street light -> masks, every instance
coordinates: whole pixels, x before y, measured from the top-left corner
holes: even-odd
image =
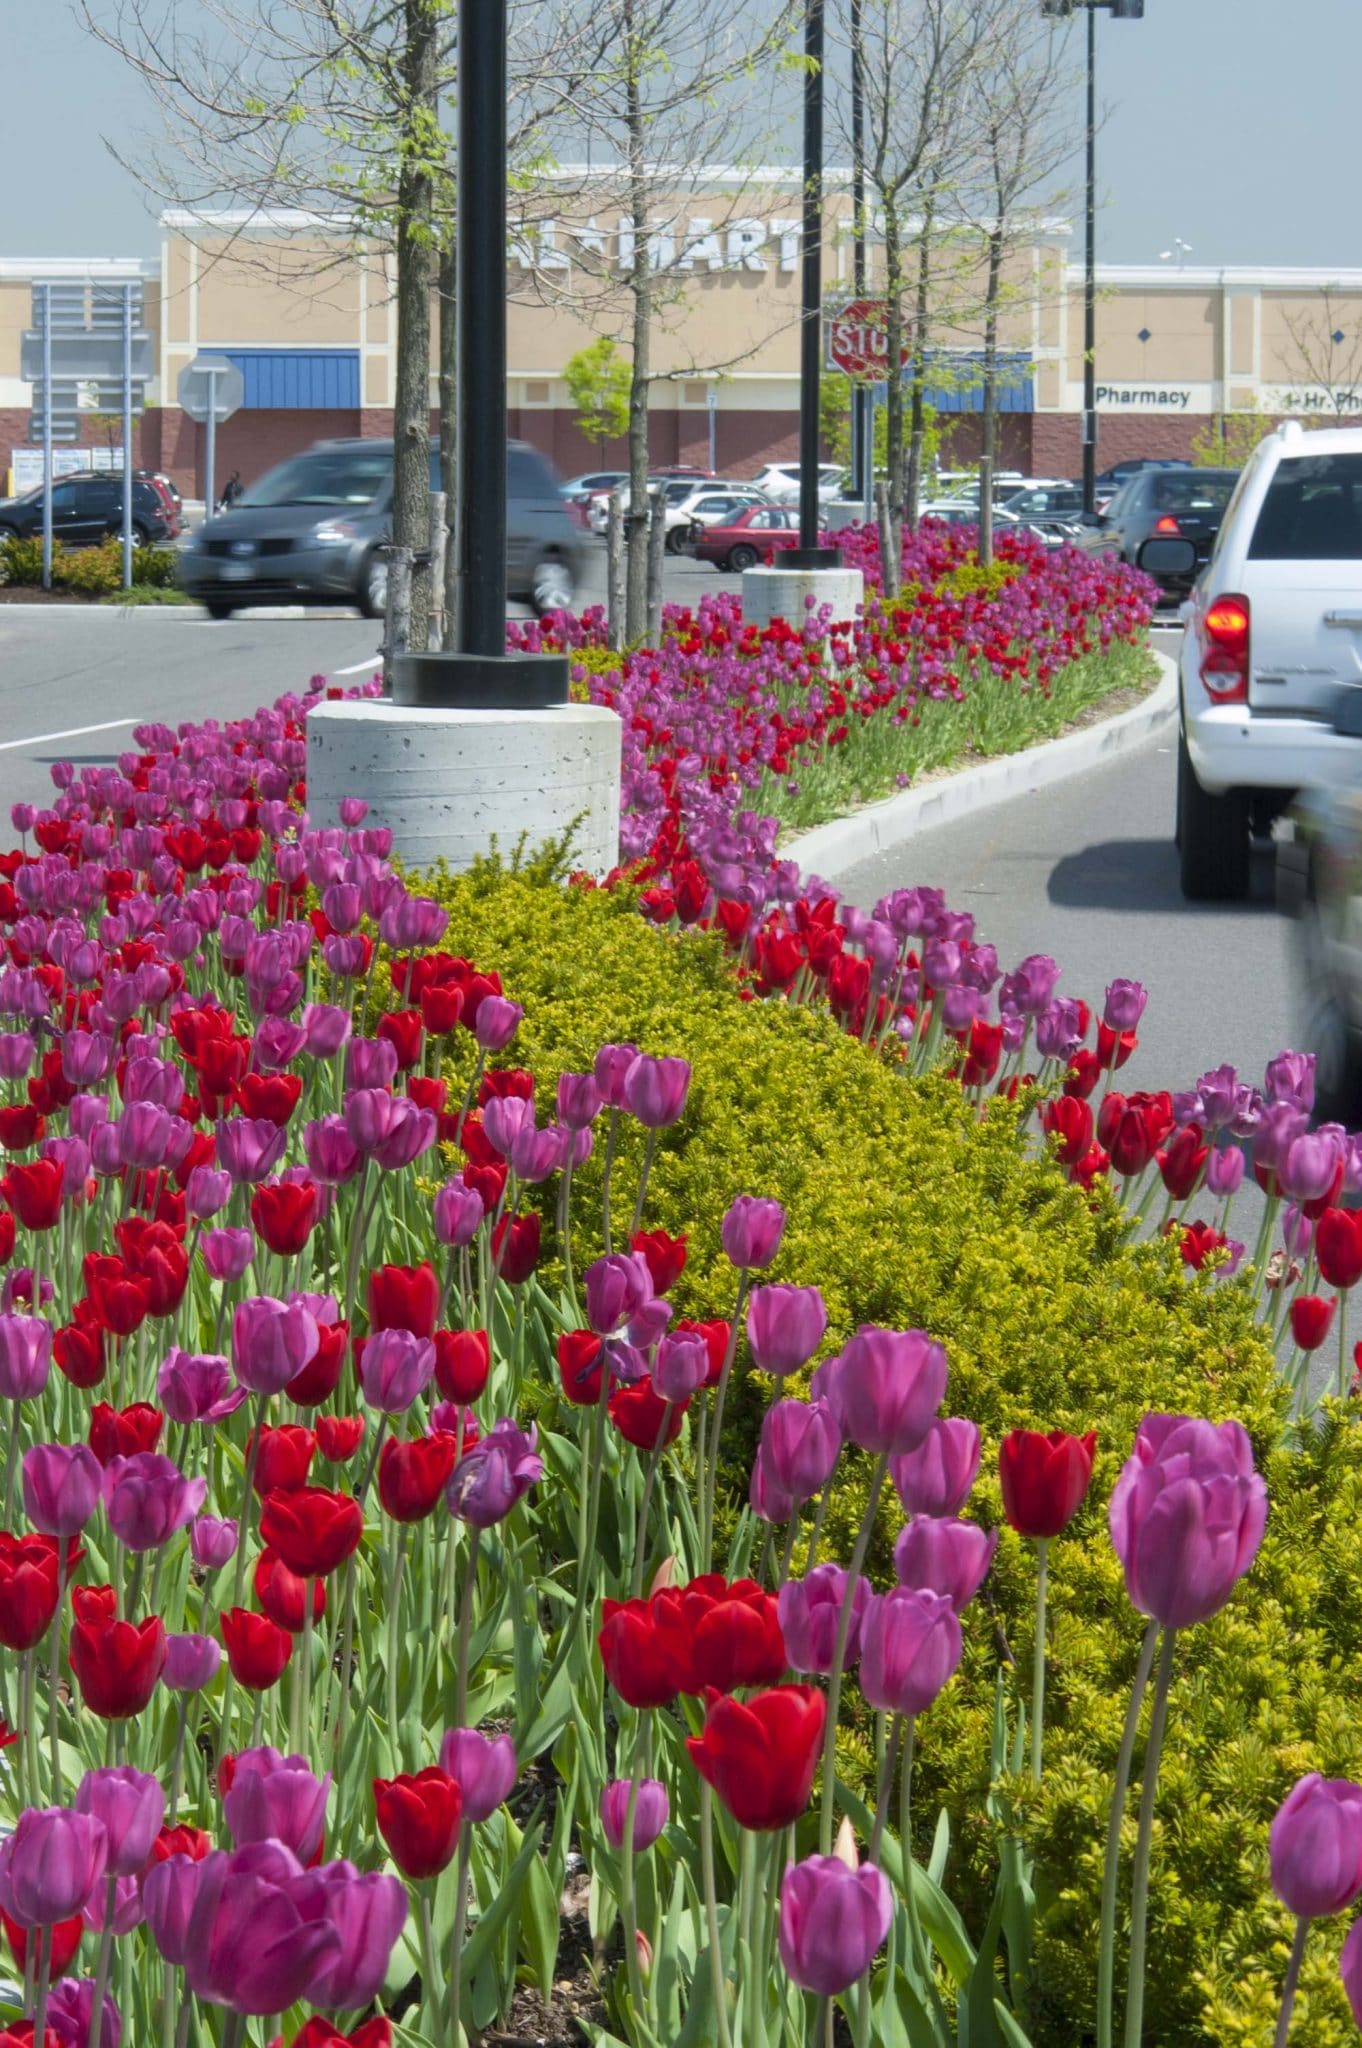
[[[824,62],[824,0],[804,0],[805,64],[803,108],[803,182],[800,411],[799,547],[782,557],[782,565],[803,570],[834,568],[841,564],[838,550],[818,547],[820,520],[819,481],[819,390],[823,338],[822,263]]]
[[[1083,509],[1088,514],[1094,513],[1097,440],[1095,333],[1096,88],[1095,83],[1096,57],[1095,20],[1097,9],[1105,6],[1115,19],[1135,20],[1144,18],[1144,0],[1041,0],[1041,15],[1067,19],[1080,7],[1087,15],[1086,50],[1087,62],[1084,339],[1083,486]]]
[[[1176,255],[1177,267],[1180,272],[1185,264],[1185,258],[1192,253],[1192,246],[1180,237],[1174,237],[1172,248],[1160,252],[1160,261],[1169,261]]]

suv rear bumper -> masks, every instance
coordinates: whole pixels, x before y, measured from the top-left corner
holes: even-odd
[[[1206,705],[1195,711],[1188,708],[1184,697],[1184,726],[1188,750],[1198,782],[1208,793],[1217,795],[1240,789],[1295,791],[1355,779],[1362,764],[1362,748],[1357,740],[1337,734],[1321,719],[1258,715],[1242,704]]]

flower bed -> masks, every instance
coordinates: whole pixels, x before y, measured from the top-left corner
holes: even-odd
[[[1114,983],[1102,1025],[1055,997],[1055,964],[1032,959],[1008,976],[932,892],[905,892],[857,923],[744,852],[730,893],[700,877],[708,936],[650,933],[625,891],[554,890],[548,871],[407,891],[354,801],[339,828],[300,826],[304,698],[233,726],[143,730],[116,770],[58,771],[58,804],[15,817],[40,850],[0,862],[4,1284],[0,1397],[11,1402],[0,1562],[0,1701],[11,1737],[0,1900],[25,1999],[58,2043],[175,2038],[329,2041],[452,2040],[509,2012],[522,1976],[553,1997],[570,1855],[586,1858],[599,1971],[585,2016],[598,2041],[818,2042],[835,1999],[855,2040],[1072,2043],[1125,1978],[1124,1908],[1101,1912],[1103,1837],[1131,1675],[1175,1714],[1159,1806],[1154,1732],[1136,1866],[1152,1875],[1147,2037],[1172,2044],[1261,2040],[1279,1998],[1291,1923],[1267,1892],[1266,1822],[1302,1769],[1355,1769],[1362,1642],[1350,1540],[1359,1433],[1340,1416],[1290,1450],[1257,1284],[1217,1276],[1218,1232],[1190,1228],[1213,1129],[1252,1131],[1257,1167],[1318,1217],[1314,1255],[1341,1286],[1353,1248],[1343,1140],[1304,1135],[1308,1070],[1284,1059],[1261,1098],[1214,1074],[1186,1098],[1120,1097],[1108,1084],[1132,1048],[1141,992]],[[1273,1843],[1272,1882],[1307,1925],[1362,1890],[1362,1864],[1322,1863],[1308,1784]],[[1347,2038],[1335,1938],[1305,1948],[1302,2010],[1313,2044]],[[1155,1157],[1178,1225],[1173,1243],[1132,1241]],[[1050,1157],[1036,1135],[1028,1059],[1056,1095]],[[977,1506],[998,1537],[961,1518],[983,1432]],[[1053,1616],[1027,1651],[1044,1560]],[[930,1846],[938,1798],[955,1820],[953,1846]],[[1170,1436],[1146,1408],[1210,1418]],[[1044,1756],[1032,1714],[1052,1658]],[[1136,1897],[1130,1996],[1145,1996]],[[925,1075],[954,1033],[956,1077]],[[1024,1424],[1070,1430],[1053,1454]]]
[[[622,856],[632,861],[687,842],[702,860],[746,809],[790,829],[816,824],[970,756],[1006,753],[1048,738],[1112,692],[1145,687],[1151,673],[1144,641],[1156,587],[1138,571],[1070,549],[1051,553],[1027,540],[1002,540],[995,569],[982,571],[959,536],[931,529],[904,546],[905,591],[886,608],[871,589],[863,618],[847,623],[812,617],[806,629],[744,627],[737,596],[706,597],[696,609],[665,607],[661,645],[620,656],[607,650],[603,612],[514,625],[510,642],[530,650],[564,647],[574,656],[574,682],[593,701],[618,711],[625,725]],[[850,560],[873,546],[873,528],[834,535]]]

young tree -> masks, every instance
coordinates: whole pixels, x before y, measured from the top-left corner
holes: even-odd
[[[1241,468],[1261,439],[1273,431],[1271,418],[1260,412],[1243,411],[1213,415],[1192,437],[1190,453],[1193,466],[1205,468]]]
[[[632,377],[629,363],[620,356],[611,338],[602,336],[574,354],[564,368],[564,378],[577,413],[577,425],[584,436],[597,442],[600,461],[604,461],[606,442],[628,432]]]
[[[1320,288],[1315,306],[1305,315],[1286,315],[1285,323],[1296,358],[1293,380],[1325,394],[1317,410],[1331,414],[1337,424],[1362,412],[1362,321],[1353,302],[1343,298],[1338,285],[1330,284]]]

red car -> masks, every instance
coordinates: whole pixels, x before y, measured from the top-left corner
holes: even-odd
[[[775,552],[799,546],[799,519],[797,511],[778,506],[757,504],[746,508],[727,522],[708,526],[694,525],[686,549],[698,559],[713,562],[722,570],[741,571],[769,560]]]

